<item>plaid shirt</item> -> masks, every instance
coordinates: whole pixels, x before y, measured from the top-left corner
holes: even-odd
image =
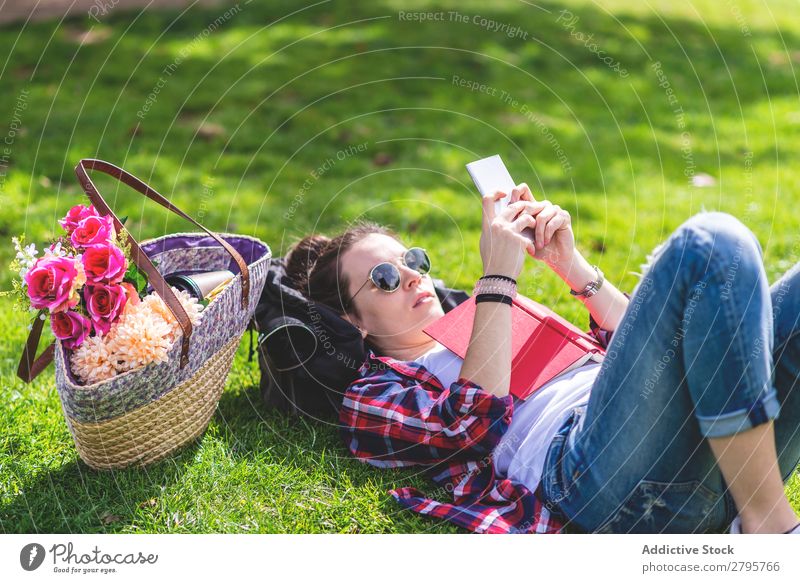
[[[545,506],[540,489],[533,493],[523,485],[497,475],[491,454],[512,421],[513,396],[496,397],[465,378],[460,378],[448,387],[443,387],[438,378],[419,363],[402,361],[376,355],[371,351],[359,371],[361,376],[346,389],[340,414],[341,432],[350,450],[358,459],[378,467],[393,468],[417,465],[427,466],[431,477],[440,488],[431,498],[414,488],[407,487],[391,490],[390,494],[404,507],[419,513],[447,520],[471,531],[483,533],[555,533],[561,531],[563,522]],[[590,316],[590,332],[603,347],[607,347],[613,333],[601,329]],[[450,494],[453,502],[436,501]]]

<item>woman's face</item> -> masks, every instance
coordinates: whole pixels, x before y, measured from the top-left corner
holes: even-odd
[[[359,317],[349,313],[350,320],[369,335],[372,342],[382,349],[396,349],[418,345],[425,342],[430,342],[430,338],[421,329],[442,316],[444,312],[435,292],[431,277],[420,273],[406,266],[402,260],[407,248],[393,238],[385,235],[373,233],[362,239],[343,254],[340,260],[342,272],[349,280],[349,293],[351,298],[367,280],[373,267],[382,262],[390,262],[398,267],[402,281],[396,291],[389,293],[378,289],[370,280],[354,298],[353,305],[358,309]]]

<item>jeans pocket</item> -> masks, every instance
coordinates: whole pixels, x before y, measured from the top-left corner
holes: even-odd
[[[681,482],[662,482],[647,480],[641,480],[623,502],[595,532],[600,533],[700,533],[709,531],[715,522],[714,511],[724,511],[724,504],[717,504],[722,497],[697,480]]]
[[[552,512],[558,512],[558,506],[563,497],[563,489],[562,485],[563,479],[561,471],[561,458],[565,437],[557,434],[551,442],[545,457],[541,479],[541,485],[543,494],[545,499],[544,502],[547,509]]]

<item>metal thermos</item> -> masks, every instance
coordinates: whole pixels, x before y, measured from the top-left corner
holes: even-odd
[[[188,292],[199,300],[203,300],[207,298],[208,294],[227,282],[234,278],[234,274],[228,270],[215,271],[198,273],[187,275],[173,275],[165,277],[166,282],[171,286]]]

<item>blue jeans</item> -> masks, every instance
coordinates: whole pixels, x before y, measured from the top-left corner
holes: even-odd
[[[786,482],[800,460],[800,387],[794,388],[800,375],[800,262],[769,288],[762,261],[762,250],[754,234],[732,215],[705,211],[688,219],[654,252],[649,268],[637,284],[625,314],[615,332],[586,406],[574,410],[548,448],[542,479],[545,504],[567,520],[567,532],[723,532],[738,513],[705,437],[729,436],[773,419],[780,470]]]

